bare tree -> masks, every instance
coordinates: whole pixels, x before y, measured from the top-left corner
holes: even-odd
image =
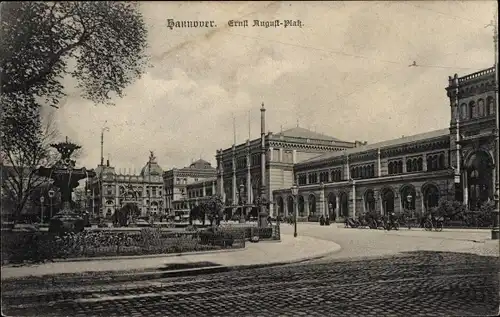
[[[58,159],[58,155],[51,149],[50,144],[55,141],[58,136],[53,114],[51,114],[43,126],[37,119],[37,131],[35,139],[29,139],[24,137],[14,140],[8,140],[2,143],[1,153],[2,163],[2,180],[1,184],[2,192],[2,202],[4,210],[10,207],[15,220],[19,218],[32,197],[34,197],[33,192],[39,189],[42,185],[47,184],[47,179],[36,174],[36,168],[42,165],[50,166]]]

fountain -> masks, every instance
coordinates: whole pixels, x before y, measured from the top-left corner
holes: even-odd
[[[59,160],[50,168],[40,167],[37,171],[38,175],[52,179],[54,182],[53,184],[59,188],[61,193],[61,199],[62,209],[50,219],[49,232],[55,233],[74,232],[79,232],[84,230],[84,220],[80,215],[72,210],[72,195],[73,189],[79,185],[79,181],[87,177],[93,177],[97,174],[92,170],[86,170],[85,167],[77,169],[75,167],[75,160],[71,160],[71,156],[76,150],[82,147],[74,143],[69,142],[66,136],[67,141],[49,145],[56,149],[61,156]]]

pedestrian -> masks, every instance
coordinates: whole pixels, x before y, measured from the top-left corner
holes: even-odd
[[[332,222],[335,223],[336,221],[336,215],[334,211],[332,214]]]

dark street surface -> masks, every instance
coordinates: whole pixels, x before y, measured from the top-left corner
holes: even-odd
[[[78,286],[58,286],[51,289],[32,289],[25,285],[21,287],[8,283],[2,285],[3,313],[9,316],[233,316],[407,316],[492,316],[498,314],[499,300],[499,258],[460,253],[424,251],[407,253],[378,259],[334,260],[312,262],[304,264],[189,277],[171,278],[129,283],[113,283],[103,286],[92,286],[91,280]]]

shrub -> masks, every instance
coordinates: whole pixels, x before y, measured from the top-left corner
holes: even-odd
[[[449,200],[445,198],[441,198],[438,203],[437,207],[432,208],[433,213],[437,214],[435,215],[445,217],[450,219],[454,219],[458,217],[462,217],[465,212],[466,212],[466,207],[462,204],[464,203],[454,200]]]

